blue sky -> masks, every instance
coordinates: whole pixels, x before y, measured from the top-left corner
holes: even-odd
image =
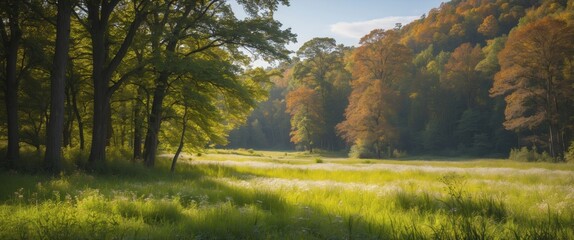
[[[275,14],[276,19],[283,23],[285,27],[290,27],[294,33],[298,34],[298,43],[290,46],[290,50],[296,50],[305,42],[315,37],[331,37],[336,39],[338,43],[349,45],[356,45],[361,37],[365,35],[375,28],[393,28],[397,22],[406,23],[418,18],[433,8],[439,7],[443,0],[290,0],[290,7],[281,7]]]
[[[275,14],[275,18],[281,22],[285,28],[291,28],[294,33],[298,35],[298,43],[288,45],[289,50],[295,51],[305,42],[315,37],[331,37],[337,40],[338,43],[349,46],[358,44],[360,38],[374,29],[379,28],[387,29],[392,28],[399,22],[405,24],[429,12],[430,9],[439,7],[444,0],[290,0],[290,7],[281,6]]]

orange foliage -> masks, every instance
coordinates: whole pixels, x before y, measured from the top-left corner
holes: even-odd
[[[352,91],[345,114],[346,120],[337,125],[337,130],[346,141],[350,143],[361,142],[374,145],[378,152],[381,148],[381,144],[388,144],[395,140],[397,133],[393,126],[392,121],[399,106],[398,101],[399,93],[395,90],[398,82],[406,73],[412,57],[409,49],[399,43],[399,34],[395,31],[373,30],[371,33],[361,39],[361,47],[355,50],[351,58],[352,64],[351,70],[354,80],[352,84]]]
[[[318,93],[313,89],[302,86],[288,93],[286,97],[286,110],[291,116],[291,142],[298,144],[304,144],[311,152],[313,141],[322,130],[322,128],[324,121],[321,114],[323,112],[322,108],[321,99]]]
[[[491,15],[484,19],[484,20],[478,29],[478,32],[488,37],[493,37],[497,36],[499,29],[498,22],[496,18],[492,15]]]
[[[519,27],[510,34],[505,49],[499,53],[499,60],[502,70],[496,74],[494,85],[490,91],[492,96],[505,95],[507,104],[505,112],[506,120],[503,125],[509,130],[532,129],[540,126],[544,123],[548,123],[549,142],[551,153],[554,157],[564,151],[560,136],[570,116],[565,116],[569,111],[564,111],[564,108],[571,107],[574,102],[574,95],[572,85],[574,81],[574,76],[565,73],[565,69],[570,69],[574,60],[574,26],[550,17],[545,17]]]
[[[484,57],[481,49],[478,45],[474,47],[469,43],[465,43],[460,46],[451,54],[450,58],[444,68],[443,76],[441,76],[441,84],[447,88],[453,90],[466,96],[467,100],[467,107],[472,108],[482,84],[482,79],[479,71],[475,69],[478,64]]]

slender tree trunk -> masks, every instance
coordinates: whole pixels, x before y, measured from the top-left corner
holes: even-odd
[[[58,6],[57,23],[56,44],[51,81],[51,98],[50,117],[47,128],[46,151],[44,161],[44,166],[47,171],[54,173],[58,173],[61,169],[61,152],[63,136],[64,120],[65,91],[66,81],[66,74],[68,58],[70,30],[70,21],[72,6],[70,0],[58,0]]]
[[[19,81],[16,74],[17,64],[17,54],[19,46],[19,40],[11,39],[10,47],[7,49],[6,75],[5,84],[5,101],[7,113],[8,143],[7,156],[6,154],[7,167],[10,169],[14,168],[17,161],[19,161],[19,131],[18,108],[18,97]]]
[[[17,57],[22,34],[19,24],[19,1],[9,1],[10,12],[8,14],[8,24],[10,31],[10,35],[6,32],[5,19],[0,19],[0,30],[4,47],[6,59],[5,94],[5,100],[7,115],[8,141],[6,160],[6,168],[13,169],[20,158],[19,151],[19,135],[18,100],[19,80],[17,76],[17,65],[18,57]]]
[[[161,122],[161,117],[163,109],[163,101],[165,97],[167,89],[167,82],[169,75],[167,72],[162,72],[158,77],[156,87],[154,93],[152,105],[152,109],[148,119],[148,125],[146,137],[144,147],[144,162],[145,166],[149,167],[153,167],[155,163],[155,158],[157,153],[158,141],[158,135],[160,130]]]
[[[112,140],[114,136],[113,119],[112,120],[111,107],[111,102],[108,102],[109,107],[106,109],[109,111],[106,115],[107,126],[106,131],[106,147],[108,147],[112,145]],[[117,139],[115,139],[114,144],[117,144]]]
[[[188,108],[189,107],[185,106],[183,120],[183,126],[179,144],[178,148],[172,160],[172,162],[170,170],[173,174],[175,171],[175,169],[177,161],[182,150],[184,145],[185,135],[187,126],[187,122]]]
[[[65,112],[66,112],[65,117],[65,121],[63,133],[63,147],[71,147],[72,145],[72,136],[74,117],[73,109],[72,104],[71,89],[69,85],[70,84],[66,84],[66,88],[65,95],[66,93]]]
[[[78,90],[72,85],[71,87],[72,101],[72,106],[74,114],[75,117],[78,124],[78,128],[79,138],[80,149],[83,150],[85,149],[85,145],[84,132],[83,122],[79,109],[77,99]]]
[[[134,127],[133,132],[134,130],[133,149],[133,160],[141,159],[142,155],[142,128],[143,122],[141,117],[142,115],[141,110],[142,112],[142,107],[141,98],[143,98],[142,94],[140,89],[138,89],[138,96],[134,103],[134,114],[133,123]]]

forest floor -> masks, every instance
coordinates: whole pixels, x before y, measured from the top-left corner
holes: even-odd
[[[169,173],[169,155],[164,156],[153,170],[128,163],[111,163],[113,170],[106,174],[71,173],[56,177],[23,174],[15,172],[0,172],[0,239],[574,239],[574,164],[529,163],[495,159],[462,159],[366,160],[350,159],[334,154],[308,154],[300,152],[285,152],[230,150],[213,150],[199,156],[184,155],[180,160],[175,174]]]

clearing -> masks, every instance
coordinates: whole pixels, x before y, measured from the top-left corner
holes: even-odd
[[[0,172],[0,239],[169,239],[437,239],[574,239],[574,164],[527,163],[493,159],[403,160],[360,160],[343,158],[332,155],[318,155],[295,152],[248,151],[236,150],[212,150],[206,154],[180,159],[176,175],[168,172],[169,158],[162,159],[154,170],[122,162],[110,163],[110,174],[96,175],[84,173],[73,173],[56,178],[7,172]]]

